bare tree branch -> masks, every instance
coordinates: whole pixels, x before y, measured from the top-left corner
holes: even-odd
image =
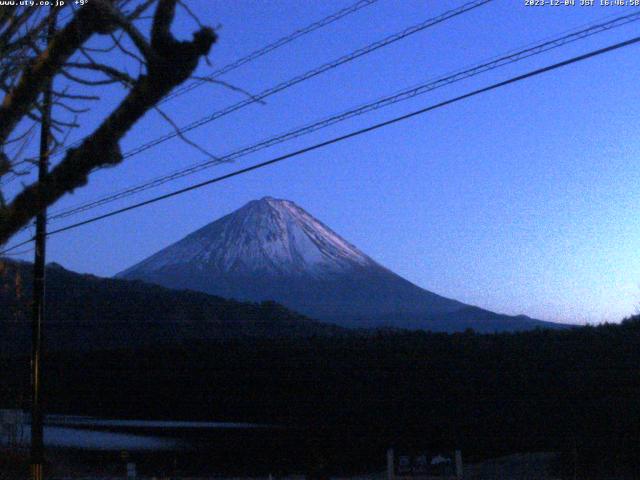
[[[135,27],[126,24],[127,18],[117,12],[109,0],[95,0],[77,11],[76,16],[55,37],[46,50],[37,57],[32,66],[28,67],[12,92],[6,96],[0,110],[0,146],[23,116],[38,116],[30,111],[47,76],[63,72],[66,66],[74,66],[69,57],[80,50],[93,33],[110,34],[115,42],[119,42],[113,33],[115,28],[122,28],[144,56],[146,72],[135,79],[111,67],[96,67],[90,56],[86,55],[90,63],[77,68],[94,69],[130,87],[129,91],[120,103],[93,132],[76,147],[68,149],[61,161],[40,181],[27,186],[0,210],[0,246],[22,228],[44,207],[52,204],[65,194],[87,183],[89,174],[97,168],[115,165],[122,161],[119,142],[130,129],[146,112],[155,107],[163,96],[192,76],[201,58],[206,56],[217,37],[211,28],[202,28],[195,32],[191,41],[177,41],[170,32],[177,0],[157,0],[150,41],[146,41]],[[57,99],[91,99],[93,96],[72,94],[64,92],[56,92]],[[58,120],[57,125],[71,126],[77,124]],[[35,93],[28,91],[27,86],[35,86]]]
[[[215,160],[219,160],[219,158],[208,151],[203,147],[199,145],[195,142],[187,138],[181,131],[178,125],[159,107],[155,106],[154,109],[156,111],[170,124],[180,139],[189,145],[193,147],[211,159]]]
[[[220,85],[235,92],[240,93],[246,96],[251,99],[255,102],[266,106],[266,102],[250,92],[237,86],[225,81],[218,79],[206,77],[196,76],[192,76],[193,79]]]
[[[110,13],[112,8],[105,8],[105,4],[110,6],[107,0],[95,0],[82,7],[71,21],[55,36],[47,49],[39,55],[32,65],[26,67],[20,80],[16,87],[4,97],[0,110],[0,144],[4,143],[10,133],[32,107],[48,78],[53,76],[77,49],[95,33],[109,33],[115,26]]]
[[[114,68],[107,65],[101,64],[91,60],[91,63],[86,63],[70,62],[66,64],[67,66],[80,69],[92,70],[97,71],[103,73],[109,77],[117,80],[124,84],[131,85],[136,82],[133,78],[126,73]]]

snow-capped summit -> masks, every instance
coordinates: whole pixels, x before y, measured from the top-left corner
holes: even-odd
[[[387,326],[451,331],[469,328],[486,331],[523,329],[538,325],[535,320],[496,314],[443,297],[419,287],[380,265],[328,227],[291,201],[266,197],[250,202],[237,210],[207,225],[119,274],[122,278],[143,280],[173,288],[198,290],[228,298],[253,301],[274,300],[292,309],[316,319],[332,321],[345,326]]]
[[[173,265],[191,264],[199,270],[215,271],[220,274],[297,275],[321,275],[333,272],[337,273],[360,267],[374,266],[375,262],[291,201],[266,197],[250,202],[236,211],[200,229],[122,273],[121,276],[138,275],[154,272]]]

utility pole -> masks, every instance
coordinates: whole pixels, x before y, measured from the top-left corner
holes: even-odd
[[[42,365],[43,343],[42,328],[45,310],[45,273],[46,251],[46,232],[47,212],[45,202],[40,199],[41,207],[40,211],[36,218],[35,249],[33,280],[32,342],[31,373],[31,448],[30,457],[32,480],[43,480],[44,449],[43,438],[43,422],[44,418],[42,400]],[[43,92],[43,109],[41,119],[41,123],[38,176],[40,186],[48,173],[51,116],[52,77],[49,77]],[[56,14],[51,6],[47,37],[47,49],[55,30],[55,22]]]

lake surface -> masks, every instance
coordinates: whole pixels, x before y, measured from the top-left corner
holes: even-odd
[[[233,422],[161,421],[152,420],[107,419],[85,416],[57,415],[47,415],[44,428],[44,441],[46,446],[52,447],[94,450],[171,450],[188,448],[196,438],[207,438],[207,432],[223,430],[239,430],[272,429],[277,426],[251,423]],[[26,423],[19,427],[18,436],[19,441],[26,443],[30,442],[30,424]]]
[[[304,434],[299,430],[274,425],[239,422],[208,422],[131,419],[113,419],[67,415],[48,415],[44,427],[45,448],[66,455],[87,465],[122,465],[124,451],[128,460],[137,463],[139,472],[154,475],[176,471],[191,475],[218,473],[237,474],[243,473],[266,474],[279,471],[297,471],[305,461]],[[28,445],[30,438],[30,425],[25,422],[18,431],[22,444]]]

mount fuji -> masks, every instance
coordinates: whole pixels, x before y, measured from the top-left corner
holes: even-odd
[[[310,317],[349,327],[383,327],[421,329],[435,331],[460,331],[469,328],[482,332],[526,330],[539,327],[550,328],[560,325],[523,316],[509,316],[495,313],[440,296],[417,286],[379,264],[291,201],[266,197],[254,201],[196,231],[117,275],[121,278],[142,280],[175,289],[188,289],[240,300],[258,301],[273,300]]]

